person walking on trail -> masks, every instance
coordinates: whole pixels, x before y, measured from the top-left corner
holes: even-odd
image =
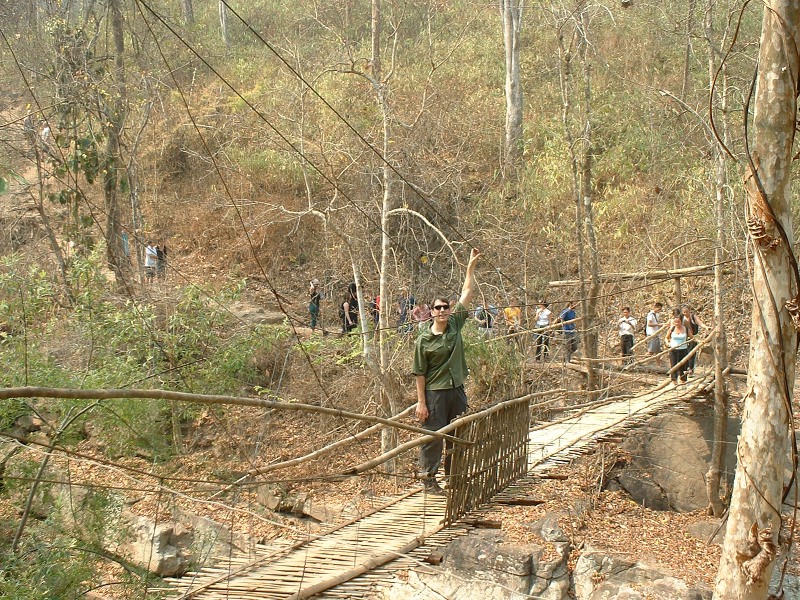
[[[507,332],[507,334],[515,334],[521,332],[522,313],[519,302],[516,298],[512,298],[509,303],[509,305],[503,309],[503,314]]]
[[[690,336],[687,353],[691,353],[698,343],[695,339],[700,329],[705,327],[705,325],[696,314],[689,305],[683,305],[681,308],[683,320],[685,326],[689,332]],[[697,354],[695,353],[688,359],[686,371],[688,376],[693,376],[696,362]]]
[[[493,337],[493,331],[494,317],[489,307],[480,304],[475,311],[474,317],[479,331],[484,337],[489,338]]]
[[[156,275],[158,280],[163,281],[166,279],[167,260],[168,250],[166,243],[163,243],[155,246],[157,255],[156,266]]]
[[[145,250],[145,278],[147,283],[152,283],[156,274],[157,261],[158,255],[157,250],[152,241],[148,241]]]
[[[666,334],[666,342],[670,349],[670,361],[671,371],[670,375],[673,385],[677,385],[679,380],[682,384],[687,381],[687,362],[676,368],[676,365],[685,359],[689,351],[689,341],[692,337],[691,333],[686,326],[680,311],[676,309],[673,315],[672,322]]]
[[[475,290],[474,271],[480,252],[474,247],[471,252],[460,297],[455,306],[451,308],[449,299],[440,296],[434,299],[431,310],[431,322],[425,324],[416,340],[412,372],[415,376],[417,401],[415,413],[423,428],[433,431],[441,429],[467,410],[467,398],[463,387],[468,373],[465,357],[461,331],[469,315],[468,309]],[[442,439],[436,439],[421,446],[419,458],[419,472],[426,493],[437,495],[445,494],[436,479],[442,456]],[[445,462],[445,475],[449,477],[451,443],[448,441]]]
[[[536,333],[535,344],[535,360],[547,359],[549,353],[550,337],[549,331],[540,331]],[[551,326],[552,313],[548,307],[548,303],[544,302],[539,302],[537,306],[535,317],[535,329],[541,329]]]
[[[618,321],[621,353],[622,357],[628,362],[632,361],[633,356],[634,334],[637,323],[637,319],[631,316],[631,308],[627,306],[622,309],[622,315]]]
[[[661,367],[661,358],[660,354],[662,350],[660,337],[657,335],[661,327],[660,317],[660,313],[663,307],[662,303],[655,301],[651,311],[647,314],[645,331],[646,336],[650,338],[647,343],[647,352],[648,356],[656,356],[655,363],[657,367]]]
[[[578,343],[577,330],[575,321],[577,317],[575,312],[576,302],[571,300],[559,316],[556,322],[563,323],[564,346],[565,350],[564,361],[564,365],[570,362],[573,354],[577,351]]]
[[[431,311],[430,306],[426,303],[415,306],[411,313],[411,322],[416,325],[417,329],[421,331],[431,318]]]
[[[413,330],[413,323],[410,322],[410,316],[415,307],[415,298],[409,291],[407,287],[402,287],[400,293],[400,297],[398,301],[398,332],[402,334],[410,334]]]
[[[340,306],[340,317],[342,321],[342,333],[347,334],[358,326],[358,309],[357,288],[355,283],[351,283],[348,288],[343,301]]]
[[[310,325],[313,334],[319,322],[322,296],[322,291],[320,287],[320,282],[316,277],[310,281],[309,298],[309,303],[308,308],[310,316]]]

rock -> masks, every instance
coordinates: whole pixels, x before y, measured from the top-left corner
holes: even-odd
[[[784,578],[782,588],[784,600],[796,599],[800,598],[800,577],[787,573]],[[775,597],[779,597],[779,589],[781,574],[781,568],[782,564],[780,561],[775,564],[769,590]]]
[[[26,433],[30,433],[40,431],[44,425],[44,421],[40,418],[32,415],[23,415],[15,419],[14,423],[16,427],[21,429]]]
[[[177,507],[173,507],[172,516],[174,520],[188,525],[195,532],[195,542],[194,549],[197,554],[205,556],[210,553],[226,556],[233,550],[245,552],[252,552],[257,541],[248,535],[233,533],[226,527],[208,518],[190,512]]]
[[[275,485],[263,485],[256,489],[258,503],[277,512],[292,514],[296,516],[305,516],[324,523],[332,523],[341,515],[343,507],[335,505],[326,505],[315,501],[311,495],[306,493],[291,494],[279,486]]]
[[[649,509],[663,511],[669,511],[671,508],[666,494],[663,489],[654,483],[651,476],[645,472],[634,473],[627,471],[619,475],[616,479],[618,486],[629,494],[636,502]]]
[[[704,588],[691,588],[684,582],[645,564],[617,556],[612,556],[598,550],[587,548],[578,560],[573,575],[574,588],[576,600],[645,600],[653,598],[660,600],[711,600],[711,590]]]
[[[613,479],[635,500],[646,507],[658,510],[675,510],[681,512],[689,512],[704,508],[708,505],[705,479],[711,456],[710,441],[713,435],[713,421],[706,417],[692,417],[671,413],[657,416],[649,420],[646,425],[629,434],[622,446],[631,456],[630,463]],[[728,467],[722,478],[724,482],[732,483],[735,463],[735,443],[739,428],[737,419],[729,419],[729,427],[726,463]]]
[[[179,576],[188,571],[190,565],[193,534],[179,523],[167,523],[155,524],[150,519],[127,513],[124,518],[127,524],[125,541],[116,548],[115,552],[135,564],[161,577]]]
[[[706,520],[691,524],[687,529],[689,534],[705,543],[710,543],[718,545],[722,544],[726,530],[727,520],[721,524],[719,519],[710,518]]]
[[[303,513],[307,516],[321,523],[332,524],[340,517],[343,511],[343,507],[339,505],[324,504],[316,501],[310,497],[307,502],[303,505]]]
[[[545,559],[540,554],[534,565],[534,577],[529,593],[533,597],[545,600],[560,600],[569,598],[570,582],[568,563],[571,546],[569,539],[558,524],[558,516],[552,513],[547,513],[544,518],[532,525],[532,530],[545,542],[549,542],[555,551],[556,556]]]
[[[421,600],[446,598],[450,600],[520,600],[532,598],[543,600],[566,600],[569,596],[569,576],[567,564],[570,546],[554,515],[549,515],[531,527],[543,538],[542,544],[519,545],[506,540],[505,534],[497,530],[475,530],[453,541],[441,550],[442,561],[440,566],[408,573],[408,579],[382,593],[383,598],[395,600]]]

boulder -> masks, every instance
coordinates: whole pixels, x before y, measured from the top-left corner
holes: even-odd
[[[199,515],[175,506],[172,510],[172,520],[185,524],[194,531],[194,550],[199,555],[205,556],[211,554],[226,556],[233,552],[253,552],[257,541],[246,534],[233,533],[226,527],[209,518]]]
[[[718,545],[722,545],[726,531],[727,519],[723,522],[719,519],[710,517],[689,525],[687,529],[688,533],[693,537],[705,543]]]
[[[256,490],[258,502],[264,506],[276,512],[292,514],[299,517],[309,517],[319,522],[333,524],[342,513],[344,507],[337,505],[327,505],[314,500],[313,495],[306,493],[289,493],[280,486],[269,484],[260,486]]]
[[[654,417],[643,426],[629,434],[621,447],[631,455],[629,463],[612,478],[612,486],[618,486],[626,491],[633,499],[647,508],[688,512],[704,508],[708,505],[705,479],[711,456],[711,440],[713,436],[713,423],[710,417],[692,417],[671,413]],[[723,483],[732,484],[735,465],[735,450],[739,427],[738,420],[729,419],[726,463],[727,467],[723,475]]]
[[[576,600],[644,600],[655,598],[662,600],[711,600],[712,591],[705,588],[691,588],[684,582],[646,564],[586,547],[577,562],[573,574],[574,591]]]
[[[124,517],[127,524],[125,540],[114,551],[134,564],[162,577],[178,576],[188,571],[191,559],[191,548],[193,541],[193,533],[178,523],[165,523],[155,524],[150,519],[127,513]]]
[[[782,562],[777,562],[774,568],[769,590],[771,597],[781,598],[780,593],[782,591],[784,600],[796,599],[800,598],[800,577],[787,572],[781,585],[781,572]]]
[[[384,598],[395,600],[421,600],[446,598],[450,600],[521,600],[533,597],[542,600],[566,600],[569,596],[569,576],[567,563],[570,545],[566,537],[560,529],[554,516],[549,515],[531,527],[542,539],[541,544],[520,545],[506,540],[505,534],[497,530],[475,530],[449,543],[441,552],[442,560],[440,566],[410,571],[406,580],[382,593]]]

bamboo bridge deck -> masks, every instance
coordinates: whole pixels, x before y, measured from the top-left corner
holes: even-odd
[[[153,590],[172,600],[195,598],[205,600],[231,600],[327,598],[373,598],[378,589],[397,581],[397,572],[417,566],[435,548],[471,530],[470,520],[466,519],[444,526],[447,502],[444,497],[429,496],[418,489],[387,500],[368,515],[342,523],[326,533],[296,544],[279,548],[260,547],[255,556],[226,557],[209,566],[180,578],[164,581],[170,587]],[[604,439],[636,426],[654,412],[688,400],[708,386],[710,377],[699,377],[677,388],[658,387],[646,393],[577,410],[554,422],[537,425],[530,430],[528,441],[528,474],[499,494],[496,501],[501,502],[504,496],[532,496],[536,481],[550,470],[588,452]],[[478,512],[488,514],[491,510],[490,502]]]

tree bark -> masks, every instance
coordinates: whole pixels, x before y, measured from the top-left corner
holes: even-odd
[[[115,79],[118,88],[116,98],[109,107],[110,114],[106,115],[106,134],[104,188],[106,219],[106,229],[105,234],[107,250],[107,261],[118,283],[122,282],[126,274],[123,247],[120,206],[118,196],[118,180],[122,165],[119,154],[121,133],[125,116],[126,90],[124,68],[124,43],[123,20],[119,0],[109,0],[110,20],[114,44],[114,59]]]
[[[791,317],[798,315],[796,262],[792,253],[792,234],[790,189],[792,152],[795,131],[797,82],[799,75],[797,49],[800,45],[797,27],[800,22],[800,2],[796,0],[773,0],[765,2],[753,117],[753,144],[746,178],[748,225],[754,255],[753,284],[754,292],[748,384],[737,451],[738,461],[725,539],[713,597],[722,600],[738,599],[759,600],[766,598],[781,524],[781,508],[784,484],[796,458],[790,427],[792,390],[794,385],[797,336]],[[749,543],[747,535],[754,535],[757,543]]]
[[[381,416],[387,418],[398,412],[395,387],[390,368],[389,338],[388,334],[390,307],[387,277],[391,252],[391,240],[389,233],[393,183],[392,171],[388,163],[390,159],[391,133],[390,114],[386,92],[386,84],[383,80],[381,55],[382,19],[380,0],[372,0],[372,53],[371,60],[373,84],[377,101],[381,112],[383,140],[382,153],[384,160],[381,171],[383,191],[381,201],[381,247],[379,281],[380,309],[378,327],[378,376],[376,380],[377,394],[379,398]],[[384,453],[396,448],[398,439],[396,431],[383,429],[381,433],[381,448]],[[390,473],[396,472],[396,461],[392,460],[386,463],[386,471]]]
[[[583,112],[582,119],[584,124],[583,135],[582,193],[584,226],[589,247],[589,262],[590,282],[584,316],[585,322],[584,345],[587,358],[598,358],[599,334],[596,326],[599,321],[597,307],[601,287],[599,254],[595,232],[593,212],[592,179],[593,144],[592,139],[592,116],[591,59],[588,54],[589,36],[589,20],[588,9],[584,8],[580,14],[580,31],[579,54],[583,71]],[[590,369],[587,385],[591,400],[595,398],[601,384],[598,374],[594,369]]]
[[[195,23],[193,8],[193,0],[181,0],[181,7],[183,19],[185,24],[191,25]]]
[[[222,40],[226,49],[230,47],[229,41],[229,37],[227,16],[228,12],[227,7],[222,0],[220,0],[218,7]]]
[[[728,402],[726,386],[727,348],[724,308],[724,291],[722,262],[724,254],[725,231],[724,224],[725,193],[728,188],[727,175],[723,150],[716,139],[712,139],[712,154],[714,169],[716,244],[714,255],[714,316],[716,332],[714,340],[714,419],[711,462],[706,477],[710,513],[717,517],[722,517],[726,508],[721,492],[721,477],[724,470],[728,415]],[[717,73],[716,56],[713,33],[713,0],[708,0],[704,20],[708,54],[709,85],[712,86]],[[720,97],[721,108],[724,114],[727,103],[726,91],[723,87]]]
[[[516,171],[520,164],[522,156],[523,140],[523,89],[521,84],[520,63],[520,52],[521,20],[524,0],[500,0],[500,9],[503,26],[503,36],[505,55],[505,87],[506,115],[505,126],[504,173],[508,176]]]

